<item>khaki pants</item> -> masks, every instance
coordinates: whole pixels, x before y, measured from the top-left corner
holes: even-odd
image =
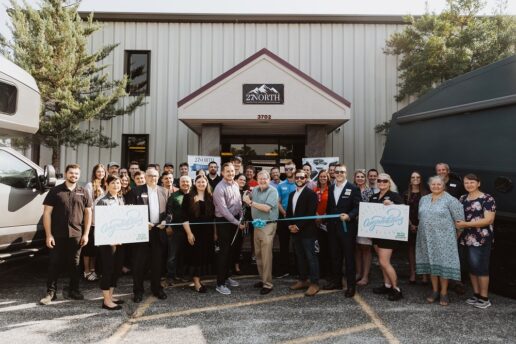
[[[263,286],[266,288],[273,288],[272,279],[273,241],[277,227],[277,223],[268,223],[266,226],[260,229],[255,228],[254,233],[254,246],[258,272],[262,280]]]

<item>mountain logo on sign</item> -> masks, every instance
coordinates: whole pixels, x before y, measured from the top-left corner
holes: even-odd
[[[268,87],[268,86],[264,84],[259,87],[257,87],[249,92],[248,95],[249,93],[258,94],[277,94],[279,93],[276,89],[272,87]]]

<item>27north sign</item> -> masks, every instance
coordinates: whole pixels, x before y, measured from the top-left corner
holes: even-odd
[[[284,104],[284,84],[243,84],[243,104]]]

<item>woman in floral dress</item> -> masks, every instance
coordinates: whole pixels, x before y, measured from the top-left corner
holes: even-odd
[[[457,221],[464,220],[464,211],[461,203],[445,191],[445,183],[438,175],[429,179],[431,194],[422,197],[419,206],[419,225],[416,246],[416,274],[427,274],[431,275],[432,293],[426,300],[430,303],[434,303],[439,297],[441,305],[445,306],[449,304],[448,291],[448,279],[461,281],[459,258],[457,244],[457,232],[455,224]]]

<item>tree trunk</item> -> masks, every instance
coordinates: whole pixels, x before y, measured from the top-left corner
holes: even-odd
[[[59,146],[55,147],[52,147],[52,164],[54,167],[56,171],[56,173],[59,173],[60,171],[60,157],[61,147]]]

